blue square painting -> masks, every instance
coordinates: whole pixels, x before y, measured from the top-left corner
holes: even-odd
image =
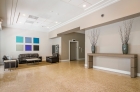
[[[16,36],[16,43],[23,43],[24,41],[22,36]]]
[[[25,37],[25,43],[32,43],[32,38],[30,37]]]
[[[25,51],[32,51],[32,45],[25,45]]]
[[[35,44],[39,44],[39,38],[33,38],[34,45]]]

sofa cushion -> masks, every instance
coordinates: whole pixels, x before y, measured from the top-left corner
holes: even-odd
[[[4,54],[3,58],[4,60],[8,60],[8,59]]]

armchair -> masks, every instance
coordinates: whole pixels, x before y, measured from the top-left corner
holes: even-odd
[[[5,66],[3,67],[8,68],[10,67],[8,62],[4,62],[4,60],[7,60],[9,59],[4,55],[2,59],[3,59],[3,61],[5,64],[4,63]],[[11,68],[15,67],[15,62],[11,62]],[[16,60],[16,67],[18,67],[18,60],[17,59],[13,59],[11,60]]]
[[[59,62],[59,54],[57,53],[53,53],[53,55],[51,56],[47,56],[46,58],[46,62],[54,63]]]

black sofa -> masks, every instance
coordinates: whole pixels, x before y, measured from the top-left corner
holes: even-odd
[[[37,58],[39,58],[39,54],[37,53],[29,53],[25,54],[19,54],[18,58],[19,60],[19,64],[23,64],[26,63],[26,59]],[[43,60],[38,61],[41,62]],[[41,58],[40,57],[40,59],[41,59]]]
[[[9,63],[8,62],[4,62],[4,60],[8,60],[8,58],[4,55],[2,59],[3,59],[3,62],[5,66],[3,67],[8,68],[10,68]],[[16,68],[15,67],[15,62],[11,62],[11,68]],[[18,59],[10,59],[12,60],[16,60],[16,67],[18,67]]]
[[[59,62],[59,54],[57,53],[53,53],[53,56],[47,56],[46,58],[46,62],[54,63]]]

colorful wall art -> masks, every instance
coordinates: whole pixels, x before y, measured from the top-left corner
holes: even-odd
[[[16,36],[16,51],[39,51],[39,47],[40,39],[36,37],[26,37],[20,36]]]
[[[32,45],[25,45],[25,51],[32,51]]]
[[[33,45],[33,50],[35,51],[39,51],[39,45]]]
[[[32,38],[30,37],[25,37],[25,43],[32,43]]]
[[[33,38],[34,44],[39,44],[39,38]]]
[[[24,45],[16,45],[16,51],[24,51]]]
[[[23,43],[23,41],[24,41],[22,36],[16,36],[16,43]]]

